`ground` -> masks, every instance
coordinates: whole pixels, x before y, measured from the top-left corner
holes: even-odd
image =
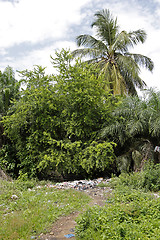
[[[69,234],[74,234],[74,229],[76,225],[76,221],[75,220],[78,216],[81,213],[79,212],[74,212],[68,216],[64,216],[54,223],[52,228],[50,232],[46,234],[41,234],[38,238],[38,239],[43,240],[65,240],[68,238],[75,240],[76,238]],[[90,206],[98,205],[102,206],[105,205],[106,199],[107,199],[107,195],[109,195],[112,190],[108,187],[96,187],[92,188],[89,188],[83,191],[90,196],[91,196],[92,200],[89,205]]]

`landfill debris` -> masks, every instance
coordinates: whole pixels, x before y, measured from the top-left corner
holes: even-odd
[[[73,234],[68,234],[63,236],[67,237],[65,238],[71,238],[76,236]]]
[[[72,189],[70,188],[75,189],[81,191],[88,190],[86,189],[96,188],[98,184],[103,182],[105,184],[109,183],[110,179],[109,179],[97,178],[99,179],[89,180],[79,180],[64,182],[57,183],[55,184],[49,184],[44,186],[49,188],[64,189]],[[39,188],[42,186],[37,186],[37,188]]]

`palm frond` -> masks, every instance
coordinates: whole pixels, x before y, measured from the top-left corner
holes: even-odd
[[[133,59],[128,57],[121,54],[118,54],[117,57],[117,62],[118,68],[125,82],[126,88],[128,92],[128,94],[135,95],[137,95],[136,87],[143,88],[144,85],[145,87],[145,84],[141,78],[139,76],[140,69],[138,65]]]
[[[140,66],[144,67],[150,71],[152,71],[154,67],[154,65],[153,61],[149,58],[143,55],[139,54],[137,54],[127,53],[129,52],[125,53],[125,55],[130,57],[133,58],[134,61]]]
[[[118,31],[119,26],[117,24],[117,19],[114,20],[108,9],[103,9],[105,10],[99,11],[93,16],[95,16],[95,20],[92,24],[91,26],[94,27],[96,27],[97,35],[99,38],[109,45],[109,46],[113,44],[113,42]]]
[[[160,135],[160,118],[158,115],[156,119],[153,120],[155,121],[150,121],[150,132],[151,136],[156,137],[158,137],[159,139]]]
[[[129,37],[132,44],[132,45],[136,45],[140,42],[143,43],[145,42],[147,36],[145,31],[141,29],[134,31],[130,31],[128,34]]]
[[[148,132],[148,122],[142,120],[144,119],[142,118],[138,119],[134,119],[129,121],[127,125],[127,131],[129,131],[130,135],[133,137],[137,135],[143,135]]]
[[[112,48],[114,51],[118,51],[122,53],[128,51],[128,45],[132,44],[130,42],[130,40],[126,31],[121,31],[116,37],[114,42],[112,46]]]
[[[100,137],[104,139],[104,138],[108,137],[112,137],[113,141],[117,142],[118,141],[122,146],[125,142],[127,138],[128,139],[130,137],[125,130],[125,125],[117,121],[116,122],[104,128],[100,131]]]
[[[80,35],[76,38],[76,42],[78,46],[83,46],[87,47],[100,49],[102,51],[107,51],[107,48],[105,44],[100,40],[98,40],[90,35],[86,34],[82,35]]]
[[[122,75],[121,74],[115,65],[112,65],[112,75],[111,73],[112,81],[114,95],[123,95],[127,92],[125,91],[126,89],[126,85]]]
[[[98,62],[99,56],[103,55],[102,54],[101,50],[92,48],[84,48],[82,49],[77,49],[72,52],[73,57],[78,57],[76,56],[85,57],[90,56],[88,57],[93,58],[97,59]]]

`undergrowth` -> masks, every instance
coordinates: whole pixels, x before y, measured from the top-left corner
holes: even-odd
[[[76,229],[77,238],[81,240],[106,240],[110,239],[119,240],[145,240],[149,239],[155,240],[159,239],[160,233],[160,194],[157,192],[156,197],[152,191],[160,191],[160,165],[152,166],[147,166],[143,172],[134,173],[130,174],[122,174],[118,177],[112,179],[109,186],[113,188],[112,194],[106,201],[106,205],[103,207],[96,206],[89,209],[79,217],[77,221],[78,225]]]
[[[144,191],[152,191],[157,192],[155,191],[160,191],[160,164],[153,165],[155,164],[151,163],[146,165],[143,171],[139,172],[134,172],[129,174],[123,173],[118,177],[112,179],[111,184],[112,187],[123,186],[129,186],[130,188],[137,189],[141,189]]]

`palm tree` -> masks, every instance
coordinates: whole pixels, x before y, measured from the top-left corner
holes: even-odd
[[[139,77],[140,71],[140,67],[142,66],[146,68],[152,72],[154,65],[150,58],[140,54],[134,54],[129,52],[129,48],[133,47],[139,43],[143,43],[146,39],[146,32],[140,29],[136,31],[127,32],[123,31],[119,32],[119,27],[117,24],[117,18],[114,20],[109,10],[103,10],[98,12],[94,15],[95,19],[91,26],[96,28],[96,38],[88,34],[80,35],[76,38],[77,45],[86,47],[84,48],[75,50],[72,53],[74,57],[79,56],[84,57],[89,56],[90,58],[89,63],[93,64],[100,67],[100,74],[104,74],[106,82],[105,86],[115,94],[128,94],[135,95],[137,94],[136,87],[141,89],[146,85],[144,81]]]
[[[125,170],[133,164],[130,163],[134,163],[134,169],[141,169],[146,161],[149,160],[154,159],[155,162],[159,162],[159,147],[157,150],[157,154],[154,154],[155,145],[160,147],[160,92],[155,92],[154,89],[150,89],[146,91],[144,98],[140,98],[136,96],[131,96],[124,98],[121,104],[112,112],[113,116],[112,119],[113,119],[110,123],[106,122],[106,126],[99,132],[99,138],[104,141],[109,139],[110,141],[114,141],[117,145],[115,152],[117,156],[117,162],[119,170]]]

